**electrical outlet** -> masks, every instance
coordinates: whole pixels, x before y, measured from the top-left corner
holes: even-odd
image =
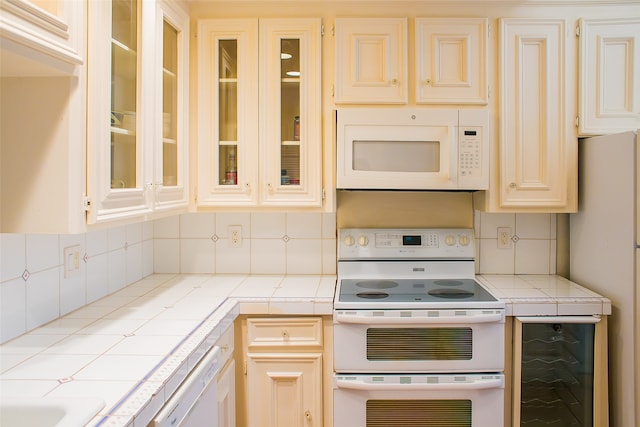
[[[497,231],[498,237],[497,247],[500,249],[511,249],[513,241],[512,240],[512,227],[498,227]]]
[[[229,229],[229,235],[232,247],[241,247],[242,245],[242,227],[239,225],[230,225],[228,231]]]
[[[76,272],[80,270],[80,245],[75,245],[64,248],[64,278],[70,278]]]

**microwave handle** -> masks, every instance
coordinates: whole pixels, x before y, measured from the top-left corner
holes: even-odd
[[[373,325],[382,324],[386,325],[415,324],[429,325],[430,324],[469,324],[484,323],[501,322],[504,320],[503,313],[496,313],[468,316],[454,316],[432,317],[388,317],[384,316],[378,317],[371,317],[339,313],[335,315],[335,320],[340,323]]]
[[[470,383],[451,383],[431,384],[423,383],[401,384],[369,383],[357,380],[336,380],[336,386],[341,389],[345,389],[367,391],[414,391],[419,390],[426,391],[430,390],[434,391],[453,390],[476,390],[483,389],[500,388],[504,387],[504,382],[502,378],[494,378],[496,379],[480,380]]]

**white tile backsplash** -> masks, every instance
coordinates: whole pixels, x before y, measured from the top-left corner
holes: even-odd
[[[87,233],[63,235],[49,234],[0,234],[0,344],[8,341],[110,294],[153,273],[154,250],[153,245],[153,221],[93,231]],[[79,268],[66,278],[64,272],[64,248],[79,245]]]
[[[153,273],[234,274],[278,275],[287,274],[323,274],[332,275],[336,273],[336,213],[278,212],[208,212],[186,214],[74,235],[0,234],[0,344],[68,313],[82,313],[81,307],[105,297]],[[474,221],[477,244],[477,272],[481,274],[555,274],[556,247],[556,216],[552,214],[496,214],[476,211]],[[79,244],[82,259],[78,276],[64,279],[63,260],[64,247]],[[513,243],[509,249],[497,249],[497,227],[511,227],[514,235]],[[240,247],[231,247],[228,232],[229,225],[241,225],[243,242]]]
[[[556,214],[499,213],[488,213],[476,211],[474,221],[478,245],[476,272],[480,274],[556,274],[557,223]],[[499,227],[510,227],[513,236],[510,248],[498,248],[498,231]]]

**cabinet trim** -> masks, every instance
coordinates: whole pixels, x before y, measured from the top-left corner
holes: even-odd
[[[8,39],[34,50],[69,64],[77,65],[85,63],[80,50],[82,45],[79,41],[77,34],[83,34],[84,23],[76,19],[83,16],[84,2],[78,1],[66,1],[64,5],[64,17],[68,19],[73,27],[60,18],[24,0],[3,0],[0,4],[0,8],[3,12],[0,16],[0,37]]]

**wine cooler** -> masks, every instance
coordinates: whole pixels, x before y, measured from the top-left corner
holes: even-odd
[[[554,426],[563,427],[595,427],[608,426],[607,348],[606,319],[595,316],[575,316],[541,317],[516,317],[514,327],[513,406],[513,426],[530,427]]]

